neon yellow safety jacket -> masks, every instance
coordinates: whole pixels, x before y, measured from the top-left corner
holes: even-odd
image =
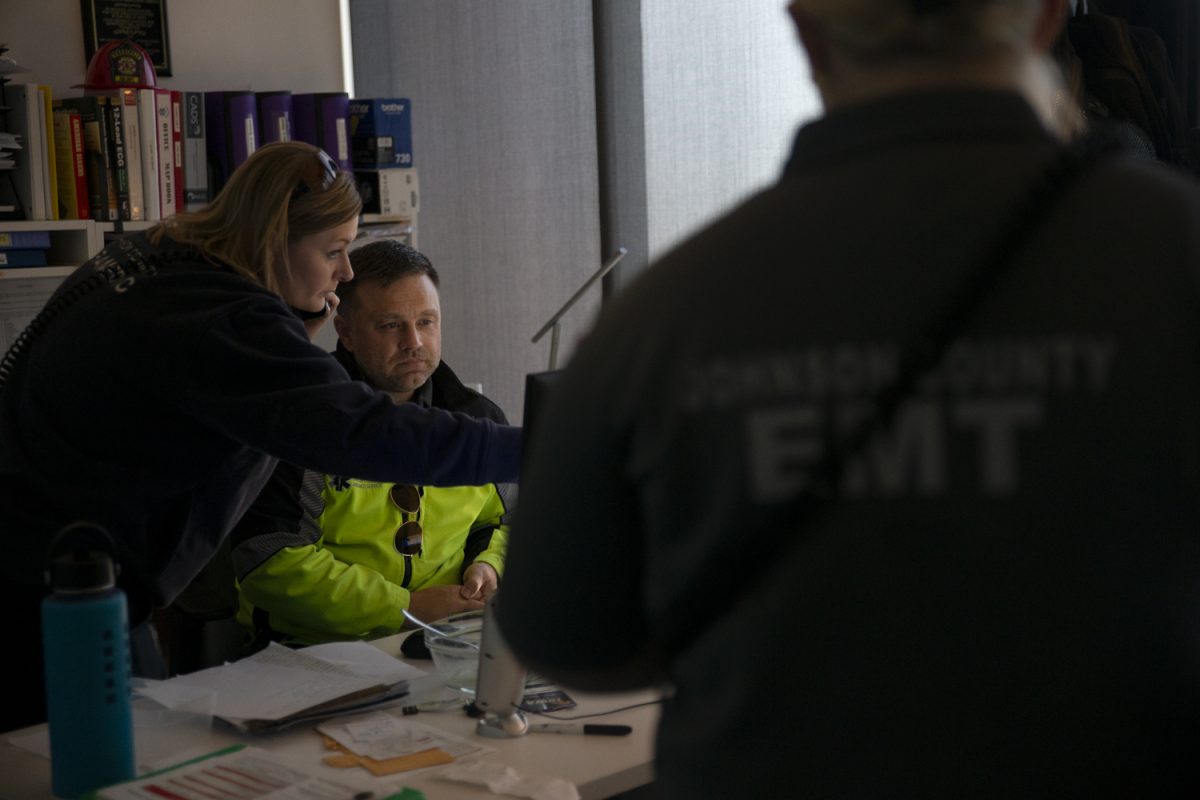
[[[475,562],[488,563],[502,576],[507,539],[505,495],[515,495],[514,486],[421,487],[420,509],[416,516],[423,530],[421,553],[411,556],[400,553],[395,533],[401,524],[415,515],[402,512],[388,496],[393,484],[326,475],[281,463],[233,535],[232,552],[239,593],[238,619],[258,636],[298,644],[384,636],[400,631],[411,592],[428,586],[461,584],[463,570]],[[501,421],[505,416],[491,401],[463,386],[445,364],[441,364],[414,400]]]

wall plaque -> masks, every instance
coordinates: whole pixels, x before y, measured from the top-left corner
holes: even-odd
[[[166,0],[81,0],[84,37],[85,41],[85,63],[89,63],[97,49],[109,41],[127,38],[141,46],[150,56],[157,75],[161,77],[172,76],[167,21]]]

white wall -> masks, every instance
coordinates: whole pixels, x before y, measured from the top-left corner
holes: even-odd
[[[268,90],[289,89],[299,92],[344,91],[339,0],[171,0],[166,4],[173,76],[159,81],[163,87],[206,91],[236,89]],[[69,87],[82,82],[86,71],[80,0],[0,0],[0,39],[10,47],[8,55],[32,71],[12,77],[17,81],[50,84],[58,97],[82,93]]]

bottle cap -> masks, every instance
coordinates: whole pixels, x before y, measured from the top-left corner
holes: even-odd
[[[65,526],[56,536],[50,546],[48,554],[49,564],[45,576],[46,580],[54,591],[73,592],[104,590],[115,586],[117,570],[114,560],[112,538],[104,527],[92,522],[81,521]]]
[[[106,552],[80,549],[60,554],[52,559],[49,571],[49,582],[53,590],[66,592],[79,591],[93,591],[111,588],[115,585],[115,568],[111,557]]]

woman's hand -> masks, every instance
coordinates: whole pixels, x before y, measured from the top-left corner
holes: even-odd
[[[334,314],[337,307],[340,302],[340,298],[335,293],[331,293],[326,296],[326,309],[325,314],[319,317],[304,320],[304,324],[310,341],[314,341],[316,337],[325,324]]]

